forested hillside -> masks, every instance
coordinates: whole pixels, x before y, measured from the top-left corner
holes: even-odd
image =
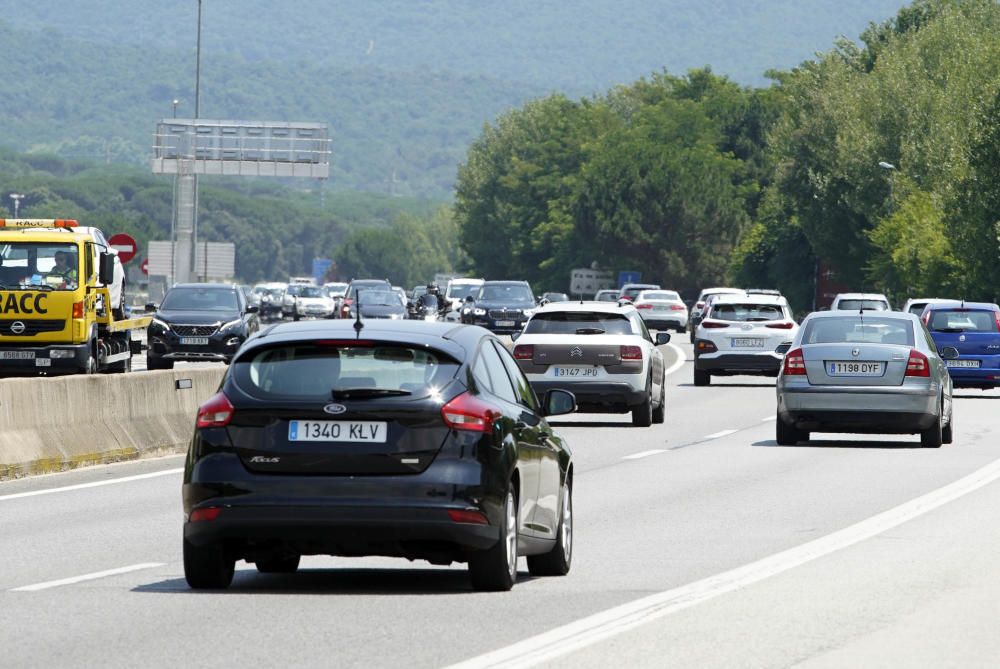
[[[237,55],[248,62],[284,60],[319,63],[329,67],[378,67],[390,71],[421,71],[456,72],[531,84],[577,97],[663,69],[679,72],[706,65],[743,83],[762,83],[765,70],[793,66],[839,35],[858,35],[869,22],[885,20],[903,4],[902,0],[670,0],[506,0],[502,2],[471,2],[467,0],[299,0],[290,3],[267,0],[204,0],[205,52]],[[104,43],[190,49],[194,43],[196,1],[166,2],[159,0],[5,0],[0,3],[6,21],[34,29],[52,27],[70,36]]]
[[[203,240],[235,242],[237,277],[248,282],[310,273],[313,257],[329,257],[338,260],[341,277],[378,270],[401,280],[420,281],[433,272],[449,270],[458,260],[455,237],[440,237],[436,231],[450,220],[446,210],[430,201],[373,194],[339,194],[320,199],[318,194],[290,190],[269,182],[203,179],[200,195],[200,232]],[[0,150],[0,193],[23,192],[20,216],[76,218],[83,224],[99,226],[109,234],[126,231],[137,239],[144,255],[149,239],[169,239],[173,179],[149,174],[140,168],[99,165],[44,155],[17,155]],[[357,240],[377,240],[388,236],[394,240],[395,253],[381,253]],[[410,244],[405,247],[398,243],[401,230]],[[381,265],[368,266],[374,256]],[[413,261],[416,252],[423,263]]]
[[[701,70],[682,76],[656,76],[583,103],[552,95],[504,115],[476,140],[460,173],[455,209],[465,245],[476,268],[492,275],[506,263],[513,273],[549,287],[565,287],[571,269],[598,263],[610,269],[633,269],[691,295],[697,288],[722,281],[781,288],[800,310],[811,307],[816,265],[829,269],[836,280],[854,288],[883,290],[898,301],[920,295],[996,300],[1000,276],[1000,6],[993,0],[918,0],[890,20],[863,32],[860,43],[840,41],[819,57],[778,75],[776,86],[754,90]]]
[[[273,62],[249,63],[240,58],[217,56],[204,71],[202,117],[272,120],[320,121],[330,123],[333,142],[330,188],[447,198],[451,193],[457,164],[482,124],[503,110],[538,93],[540,89],[509,84],[488,77],[412,71],[389,72],[375,67],[346,68],[328,64],[301,65]],[[48,34],[38,35],[16,30],[0,23],[0,60],[5,68],[0,83],[0,144],[18,151],[52,152],[64,156],[144,165],[149,155],[156,120],[172,115],[172,99],[180,98],[179,116],[193,114],[193,57],[192,53],[120,45],[98,45]]]

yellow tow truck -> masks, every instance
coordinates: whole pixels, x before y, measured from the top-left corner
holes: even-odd
[[[77,221],[66,219],[0,219],[0,376],[112,373],[130,372],[132,355],[142,352],[142,342],[132,338],[133,333],[148,326],[152,318],[115,319],[107,286],[113,282],[115,257],[88,233],[77,229]]]

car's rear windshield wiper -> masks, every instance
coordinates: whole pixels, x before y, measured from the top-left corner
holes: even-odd
[[[575,333],[579,335],[590,335],[605,334],[606,330],[601,328],[593,327],[584,327],[582,328],[577,328]]]
[[[955,327],[950,328],[934,328],[934,332],[953,333],[958,333],[965,332],[965,328]]]
[[[376,388],[351,388],[343,389],[335,388],[331,391],[334,399],[343,399],[394,396],[404,396],[413,394],[410,391],[398,389]]]

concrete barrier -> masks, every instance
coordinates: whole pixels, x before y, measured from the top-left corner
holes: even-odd
[[[180,452],[185,449],[192,435],[197,407],[216,392],[226,368],[220,367],[124,374],[0,380],[0,480],[146,456]],[[190,379],[190,388],[177,389],[176,380]]]

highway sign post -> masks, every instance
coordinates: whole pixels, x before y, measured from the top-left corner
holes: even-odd
[[[607,271],[582,268],[572,270],[570,278],[570,294],[577,296],[587,296],[592,297],[599,290],[612,287],[614,282],[613,272]]]

